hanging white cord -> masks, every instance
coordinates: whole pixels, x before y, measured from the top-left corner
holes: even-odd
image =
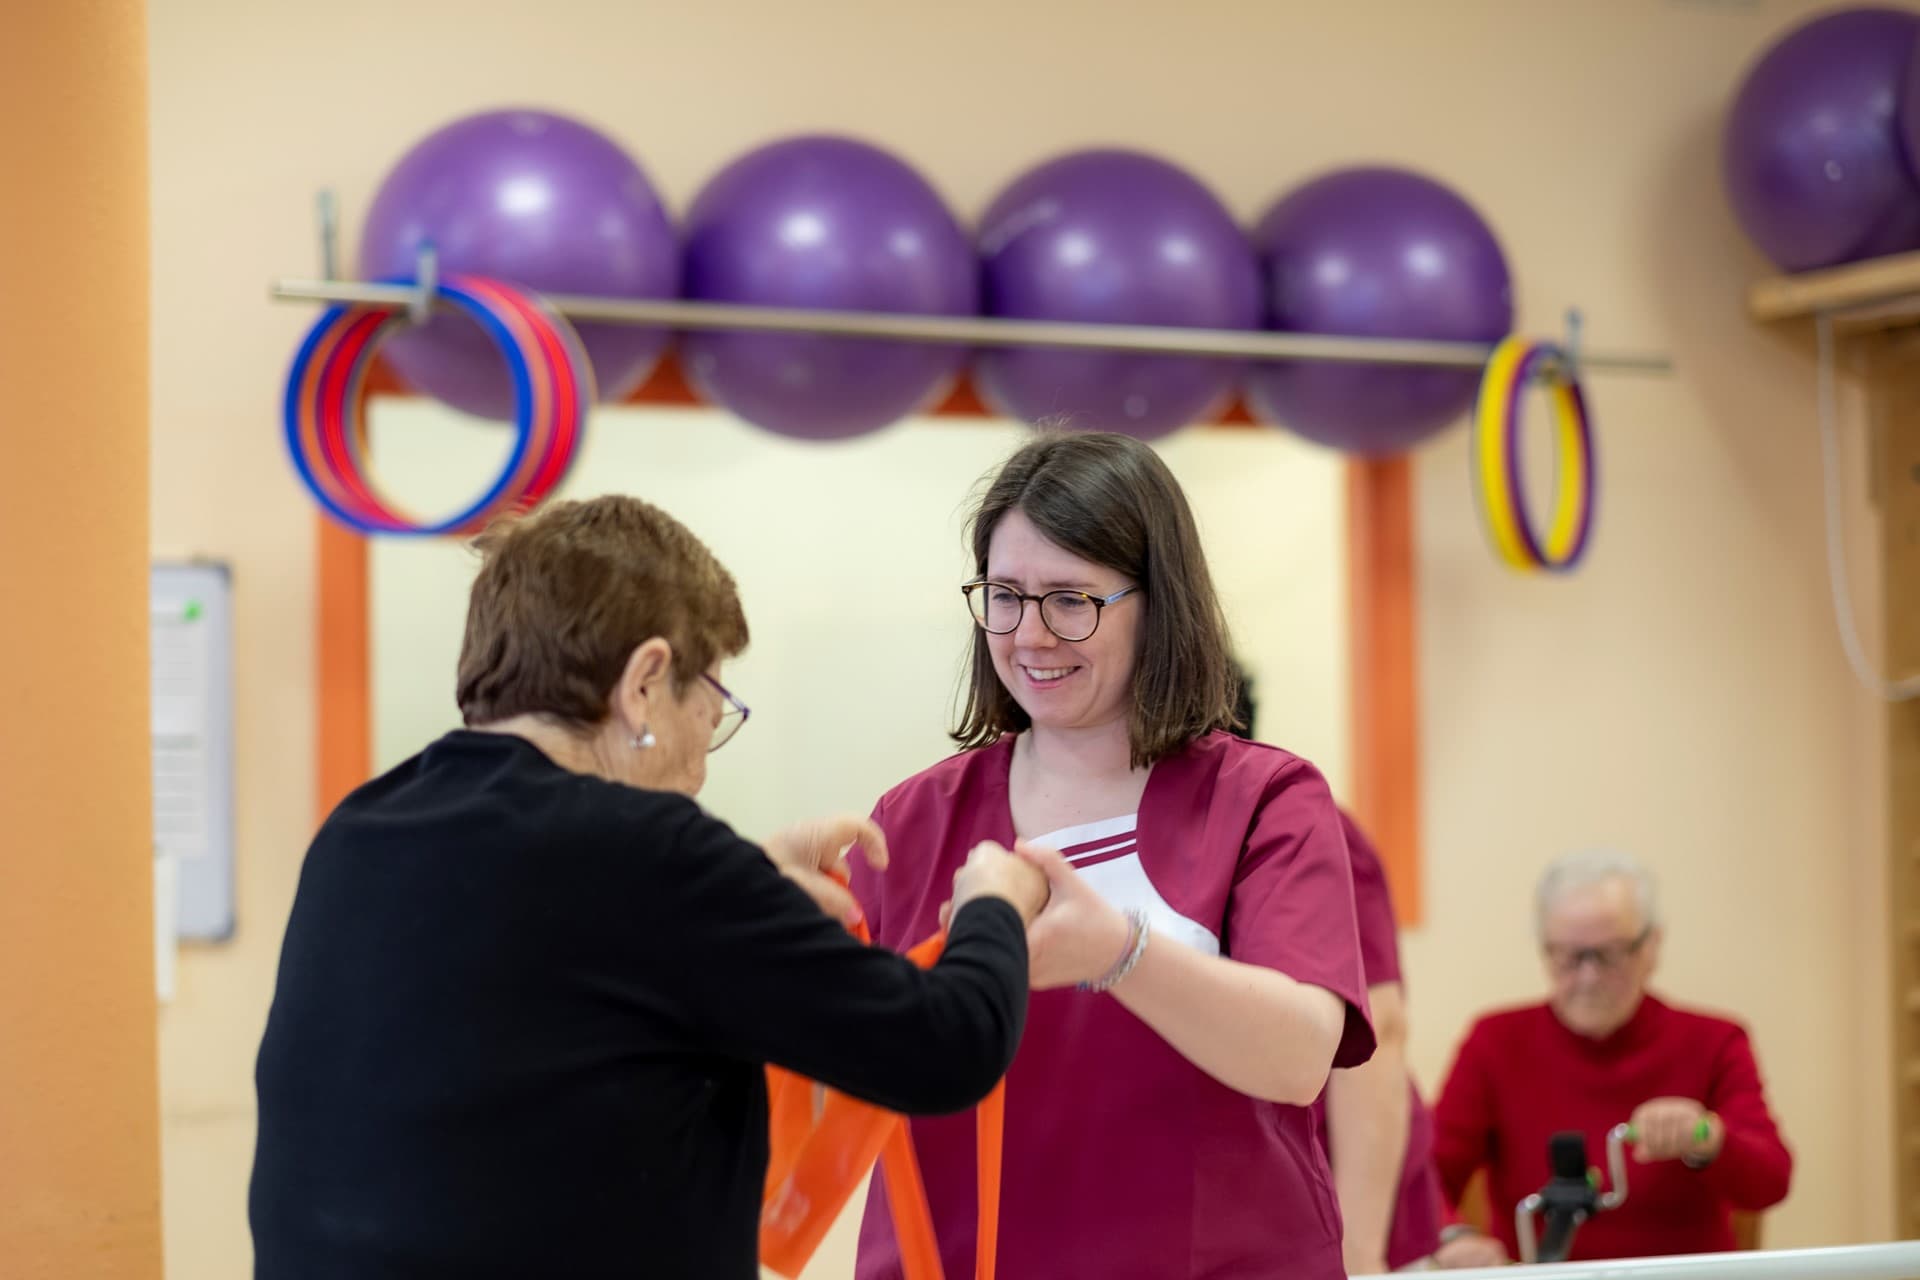
[[[1920,675],[1891,681],[1872,669],[1861,647],[1851,598],[1844,540],[1834,346],[1831,316],[1823,311],[1816,316],[1817,351],[1816,392],[1823,461],[1828,571],[1836,622],[1845,654],[1857,680],[1868,692],[1885,701],[1896,702],[1920,697]]]

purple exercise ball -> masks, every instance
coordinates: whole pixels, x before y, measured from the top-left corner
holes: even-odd
[[[1495,235],[1472,206],[1448,187],[1417,173],[1391,167],[1358,167],[1319,176],[1276,202],[1259,222],[1253,237],[1267,269],[1268,327],[1279,331],[1356,337],[1492,343],[1509,334],[1513,320],[1509,270]],[[1318,443],[1355,454],[1388,455],[1409,449],[1450,424],[1474,401],[1480,373],[1458,368],[1304,360],[1258,362],[1247,376],[1247,398],[1255,414]]]
[[[420,245],[433,244],[440,273],[474,273],[545,293],[670,300],[678,293],[679,260],[672,222],[642,170],[616,143],[581,122],[540,110],[501,110],[469,116],[436,130],[406,153],[381,184],[361,235],[359,263],[363,278],[415,273]],[[425,326],[396,334],[381,349],[397,375],[413,389],[475,416],[510,421],[513,411],[512,385],[500,354],[478,326],[460,316],[437,316]],[[604,401],[621,400],[645,379],[671,337],[667,331],[608,323],[581,323],[576,326]]]
[[[977,314],[978,280],[968,239],[941,198],[911,167],[884,150],[846,137],[804,136],[764,145],[729,164],[696,196],[685,221],[685,288],[690,300],[758,306],[964,316]],[[772,432],[817,441],[872,432],[926,407],[950,385],[965,362],[965,347],[915,342],[701,329],[681,339],[686,371],[705,398]]]
[[[1801,271],[1920,248],[1920,194],[1910,162],[1918,105],[1901,99],[1920,36],[1920,15],[1888,8],[1867,7],[1835,11],[1803,23],[1776,42],[1747,72],[1728,113],[1722,138],[1722,181],[1736,219],[1759,252],[1784,271]],[[1908,144],[1902,145],[1903,113],[1908,125]]]
[[[989,315],[1011,319],[1257,330],[1260,319],[1260,270],[1252,247],[1223,204],[1197,179],[1163,160],[1133,150],[1101,149],[1074,153],[1045,162],[1016,179],[991,203],[979,227],[984,307]],[[1150,440],[1211,416],[1231,398],[1243,364],[1230,359],[1030,348],[984,348],[974,362],[978,390],[997,413],[1031,422],[1058,418],[1074,428],[1117,431]]]

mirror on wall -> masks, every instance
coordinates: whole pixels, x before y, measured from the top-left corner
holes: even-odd
[[[750,835],[819,811],[866,810],[887,787],[945,755],[971,625],[958,589],[970,567],[961,541],[966,511],[984,478],[1030,434],[1025,425],[994,419],[916,418],[856,439],[831,443],[787,440],[708,407],[601,407],[557,500],[619,491],[658,503],[709,545],[737,578],[753,637],[747,653],[727,665],[726,683],[753,709],[749,726],[714,759],[702,803]],[[1191,501],[1240,656],[1258,684],[1261,735],[1315,761],[1339,792],[1348,777],[1348,662],[1344,459],[1273,430],[1193,429],[1156,443]],[[370,662],[375,769],[389,768],[459,721],[452,694],[467,591],[478,561],[462,541],[379,537],[370,543]],[[509,448],[510,432],[421,399],[377,398],[368,412],[373,471],[389,494],[420,511],[450,508],[484,487]]]

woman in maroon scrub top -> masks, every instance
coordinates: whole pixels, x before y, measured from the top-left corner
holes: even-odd
[[[873,811],[892,849],[892,866],[876,875],[855,861],[855,889],[878,942],[904,948],[938,929],[954,872],[979,840],[1015,844],[1048,873],[1053,898],[1029,931],[1033,994],[1024,1040],[1009,1074],[998,1261],[1001,1280],[1342,1277],[1341,1217],[1310,1109],[1333,1068],[1365,1062],[1373,1048],[1342,819],[1319,772],[1301,757],[1230,734],[1236,684],[1225,625],[1191,514],[1177,482],[1150,447],[1120,434],[1043,434],[1014,454],[995,477],[970,522],[975,572],[962,589],[975,622],[970,689],[953,756],[891,789]],[[966,1115],[913,1121],[912,1131],[948,1277],[972,1277],[977,1200],[974,1122]],[[879,1177],[865,1206],[858,1280],[893,1280],[901,1269]]]

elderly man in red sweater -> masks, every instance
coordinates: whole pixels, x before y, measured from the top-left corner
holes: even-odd
[[[1494,1011],[1471,1026],[1435,1106],[1435,1157],[1447,1198],[1455,1204],[1477,1170],[1487,1170],[1492,1237],[1450,1229],[1437,1259],[1443,1266],[1489,1265],[1517,1254],[1514,1206],[1549,1180],[1549,1141],[1556,1132],[1582,1131],[1595,1164],[1601,1162],[1608,1131],[1624,1120],[1635,1130],[1626,1203],[1587,1221],[1574,1240],[1571,1259],[1584,1260],[1715,1252],[1733,1249],[1732,1211],[1759,1211],[1780,1202],[1788,1192],[1792,1161],[1768,1108],[1747,1032],[1736,1022],[1667,1004],[1648,991],[1662,940],[1653,880],[1632,858],[1606,850],[1569,855],[1546,870],[1537,892],[1537,924],[1550,986],[1546,1003]]]

